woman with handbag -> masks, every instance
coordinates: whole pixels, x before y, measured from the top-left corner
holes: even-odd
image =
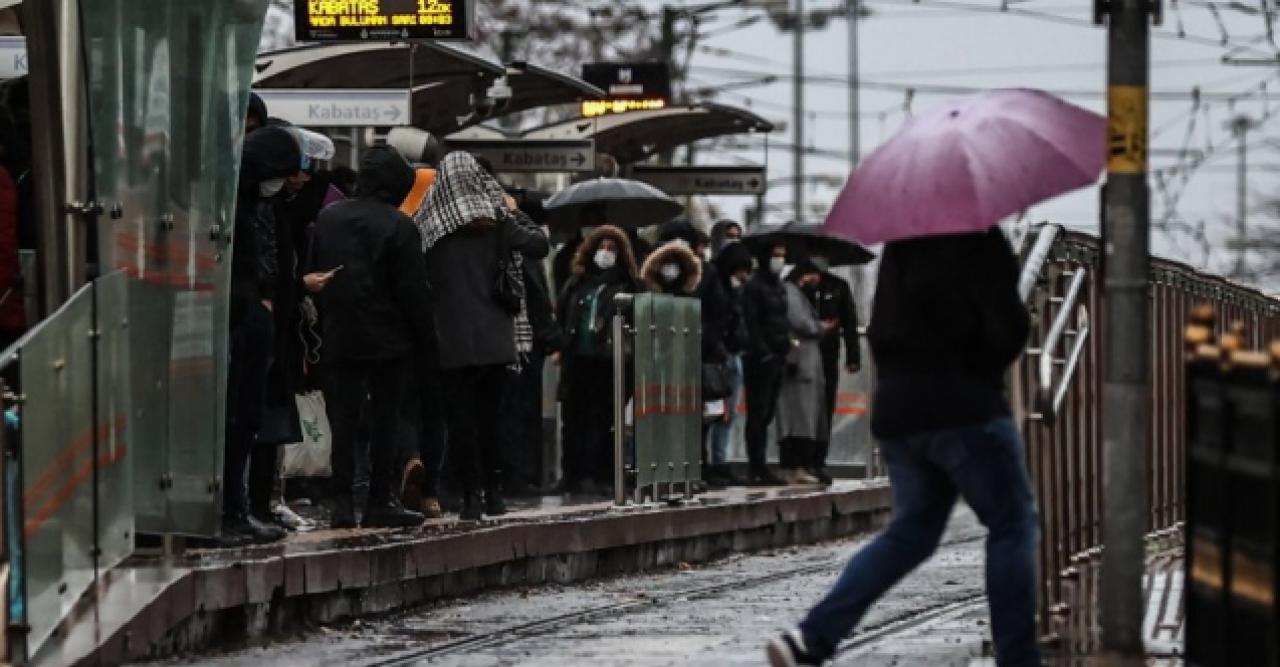
[[[636,262],[628,235],[616,226],[602,225],[595,228],[578,247],[571,265],[571,275],[561,292],[558,309],[565,334],[562,350],[562,374],[560,393],[564,414],[561,491],[570,493],[611,487],[613,480],[613,412],[613,381],[611,321],[616,311],[614,297],[620,293],[634,293],[638,290]]]
[[[822,434],[828,431],[831,415],[824,408],[825,382],[820,345],[821,337],[836,325],[831,322],[820,321],[815,308],[803,293],[803,288],[820,280],[821,272],[811,260],[803,258],[797,262],[785,282],[787,317],[792,339],[792,348],[787,356],[781,391],[778,400],[777,415],[780,461],[784,479],[789,485],[815,485],[821,482],[808,472],[813,450]]]
[[[506,512],[501,490],[499,411],[503,392],[512,367],[522,363],[521,354],[533,342],[524,304],[523,261],[545,257],[550,249],[546,235],[537,227],[525,221],[512,200],[471,154],[458,151],[444,157],[420,222],[433,305],[436,360],[444,396],[451,472],[463,495],[462,519],[470,520]]]

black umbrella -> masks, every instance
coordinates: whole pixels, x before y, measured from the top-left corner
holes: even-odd
[[[830,266],[862,265],[870,262],[876,258],[874,254],[857,243],[825,233],[821,224],[806,224],[793,222],[786,225],[782,232],[787,238],[789,245],[789,252],[798,252],[806,255],[819,254],[828,258]]]
[[[840,238],[827,235],[819,224],[802,224],[793,222],[789,224],[758,227],[744,237],[744,242],[755,252],[762,251],[764,247],[782,243],[786,244],[790,261],[816,253],[828,257],[830,266],[838,266],[866,264],[875,258],[874,254],[857,244]]]
[[[583,214],[588,213],[597,221],[625,228],[641,228],[664,223],[683,212],[683,206],[661,191],[643,182],[626,179],[606,178],[597,178],[575,184],[551,197],[544,205],[549,217],[550,224],[557,227],[575,227],[580,225]]]

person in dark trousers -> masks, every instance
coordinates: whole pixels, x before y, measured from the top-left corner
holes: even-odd
[[[572,275],[560,294],[558,310],[564,332],[560,393],[563,409],[562,492],[592,492],[611,487],[614,481],[613,440],[613,377],[611,320],[617,311],[614,298],[618,293],[635,293],[639,288],[636,262],[628,235],[616,226],[604,225],[595,228],[577,249],[572,266]]]
[[[1036,551],[1038,520],[1021,437],[1003,390],[1007,371],[1023,352],[1029,331],[1029,316],[1018,294],[1019,263],[1001,230],[890,242],[883,251],[869,337],[878,377],[872,412],[872,432],[879,441],[892,486],[893,514],[888,528],[849,562],[830,592],[797,627],[769,643],[766,651],[774,667],[822,664],[880,596],[929,557],[939,543],[958,498],[963,498],[986,527],[986,581],[997,664],[1005,667],[1041,665],[1036,626]]]
[[[769,470],[766,459],[768,430],[775,417],[788,355],[793,345],[787,314],[786,292],[781,277],[786,264],[787,247],[782,243],[764,245],[758,257],[758,268],[744,287],[743,310],[748,332],[748,345],[743,355],[744,377],[747,404],[746,441],[750,468],[748,482],[755,485],[780,485],[784,482]]]
[[[724,415],[709,425],[706,436],[710,467],[705,476],[713,485],[738,486],[743,483],[733,472],[729,464],[729,449],[743,393],[743,368],[742,355],[749,342],[749,335],[743,309],[743,292],[754,268],[754,260],[749,250],[741,243],[732,242],[724,245],[712,261],[722,278],[722,285],[729,302],[729,320],[726,326],[725,345],[730,357],[730,396],[726,398]]]
[[[283,528],[262,522],[251,514],[248,473],[250,461],[264,414],[267,375],[271,365],[274,336],[273,313],[278,274],[275,221],[266,202],[282,190],[285,177],[298,171],[302,154],[294,137],[281,128],[262,128],[249,133],[244,141],[233,238],[229,316],[230,324],[224,462],[223,515],[220,546],[231,546],[252,542],[271,542],[285,537]]]
[[[825,407],[829,415],[834,415],[840,385],[840,349],[842,340],[845,348],[845,371],[854,375],[861,369],[861,353],[857,309],[849,282],[829,271],[829,259],[820,253],[811,253],[809,258],[820,271],[819,280],[805,288],[804,292],[816,309],[819,320],[824,322],[833,321],[837,323],[836,327],[826,332],[820,342],[822,356],[825,388]],[[812,474],[825,484],[830,485],[833,481],[825,466],[830,449],[832,423],[830,419],[826,430],[817,440],[810,465]]]
[[[546,235],[518,211],[516,204],[470,154],[457,150],[443,158],[435,184],[427,198],[426,214],[421,226],[435,305],[434,320],[448,428],[448,458],[463,495],[462,518],[468,520],[505,513],[498,428],[501,403],[510,372],[526,365],[533,338],[525,297],[514,303],[498,292],[497,283],[504,283],[526,295],[522,264],[544,258],[550,250]]]
[[[402,436],[401,419],[406,367],[416,347],[430,341],[431,306],[418,229],[397,207],[413,186],[413,167],[393,148],[375,145],[362,155],[357,198],[334,204],[321,212],[315,228],[315,271],[330,276],[319,294],[323,323],[326,404],[333,432],[333,527],[354,527],[355,522],[353,489],[356,445],[363,406],[368,409],[370,475],[368,504],[360,523],[367,527],[405,527],[421,525],[424,515],[405,508],[397,496],[393,479]]]

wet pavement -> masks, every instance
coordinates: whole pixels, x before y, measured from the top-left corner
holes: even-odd
[[[861,539],[734,557],[695,567],[682,564],[670,570],[564,587],[551,586],[493,593],[436,605],[400,615],[338,627],[318,628],[308,635],[268,646],[221,655],[169,661],[157,664],[247,667],[251,665],[371,667],[375,665],[539,666],[599,665],[764,665],[762,644],[777,631],[794,623],[826,590]],[[836,664],[879,666],[924,664],[965,666],[981,654],[987,633],[987,614],[982,594],[982,529],[968,510],[959,510],[938,554],[875,606]]]

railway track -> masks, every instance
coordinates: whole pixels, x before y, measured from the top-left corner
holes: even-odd
[[[464,654],[482,649],[505,645],[550,634],[601,617],[654,609],[675,603],[711,598],[733,591],[749,589],[801,576],[837,571],[845,565],[845,559],[835,559],[830,561],[688,590],[678,595],[628,600],[611,604],[594,606],[437,644],[408,650],[365,664],[369,667],[404,667],[446,656]],[[943,621],[963,613],[984,602],[985,596],[977,595],[920,609],[908,616],[861,629],[855,637],[840,646],[840,654],[851,654],[894,635],[914,631],[933,623]],[[940,545],[938,549],[984,540],[985,534],[951,540]]]

